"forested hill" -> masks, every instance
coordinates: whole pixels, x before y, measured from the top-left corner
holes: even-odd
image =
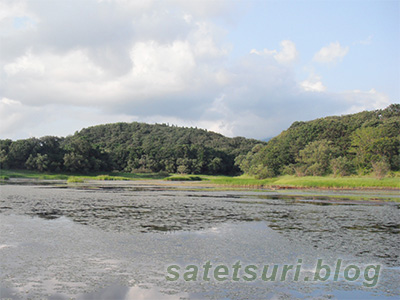
[[[395,171],[400,169],[400,104],[393,104],[383,110],[367,111],[349,115],[327,117],[305,122],[294,122],[288,129],[269,141],[266,145],[256,145],[249,154],[237,157],[236,162],[244,172],[259,178],[271,177],[283,174],[310,175],[323,175],[331,173],[338,175],[348,175],[354,173],[364,174],[374,171],[378,173],[386,172],[391,170]]]
[[[150,171],[154,172],[165,171],[171,173],[235,174],[241,170],[233,162],[238,155],[247,153],[260,141],[248,139],[241,137],[229,138],[217,133],[195,128],[188,128],[158,124],[153,125],[135,122],[133,123],[118,123],[94,126],[82,130],[69,137],[63,138],[49,136],[45,137],[14,141],[8,140],[0,140],[0,163],[2,168],[32,169],[42,171],[59,171],[82,172],[110,171],[114,170],[130,172]]]

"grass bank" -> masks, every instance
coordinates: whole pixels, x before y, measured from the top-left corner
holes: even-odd
[[[0,178],[2,177],[15,178],[27,178],[31,179],[50,180],[67,180],[69,176],[70,175],[58,173],[44,173],[36,171],[24,170],[7,170],[1,169],[0,172]]]
[[[380,179],[375,178],[371,177],[357,177],[353,176],[349,177],[340,177],[318,176],[309,176],[303,177],[287,176],[283,176],[278,178],[272,185],[294,187],[324,188],[400,188],[400,177],[388,177]]]
[[[353,176],[349,177],[314,176],[299,177],[287,175],[273,178],[263,179],[256,179],[248,176],[230,177],[225,178],[223,177],[211,178],[209,179],[211,183],[235,186],[255,187],[272,188],[270,187],[281,188],[343,188],[396,188],[400,189],[400,177],[389,177],[381,179],[370,177]]]
[[[70,183],[84,182],[86,180],[137,180],[160,179],[164,179],[170,175],[163,173],[134,173],[112,172],[105,174],[105,172],[97,173],[84,174],[74,173],[60,173],[42,172],[27,170],[6,170],[2,169],[0,172],[0,179],[6,180],[12,178],[22,178],[42,180],[66,180]]]
[[[165,180],[170,181],[198,181],[209,180],[203,176],[191,175],[173,175],[173,176],[165,178]]]
[[[246,175],[234,177],[230,176],[192,175],[174,175],[166,179],[170,181],[194,181],[192,180],[202,181],[206,184],[220,185],[234,187],[265,188],[325,188],[348,189],[376,188],[381,189],[388,188],[400,189],[400,172],[391,177],[380,179],[368,176],[354,176],[344,177],[322,176],[313,176],[299,177],[286,175],[273,178],[259,179]]]
[[[299,177],[287,175],[273,178],[259,179],[245,175],[235,177],[229,176],[195,175],[171,175],[164,173],[128,173],[118,172],[85,174],[57,173],[42,173],[37,171],[21,170],[0,170],[0,180],[6,180],[9,178],[27,178],[45,180],[43,179],[58,180],[66,180],[70,183],[78,183],[87,180],[150,180],[154,179],[158,180],[179,181],[201,181],[206,184],[219,185],[230,187],[269,188],[320,188],[353,189],[374,188],[383,189],[400,189],[400,172],[393,173],[391,177],[387,177],[382,179],[378,179],[371,176],[352,176],[344,177],[322,176],[311,176]]]

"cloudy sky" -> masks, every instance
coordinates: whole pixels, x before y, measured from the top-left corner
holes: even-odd
[[[0,138],[16,139],[49,135],[65,136],[85,127],[103,123],[136,121],[152,123],[164,123],[204,128],[230,136],[242,136],[262,139],[276,135],[296,120],[308,120],[329,115],[337,115],[381,108],[400,101],[400,2],[387,0],[331,1],[288,1],[136,0],[0,0]]]

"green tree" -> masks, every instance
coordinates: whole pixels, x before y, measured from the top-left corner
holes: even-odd
[[[398,136],[391,137],[387,135],[383,126],[377,127],[365,127],[357,129],[352,136],[351,148],[350,150],[354,155],[354,161],[358,169],[367,171],[372,168],[372,162],[376,162],[384,159],[396,164],[396,157],[399,152],[399,140]],[[394,164],[393,168],[395,168]]]
[[[372,162],[372,168],[375,175],[378,179],[381,179],[385,177],[390,170],[390,165],[387,160],[388,159],[381,159],[381,160],[374,162]]]
[[[178,158],[176,164],[177,162],[177,172],[181,174],[187,174],[191,172],[191,164],[190,166],[191,161],[187,158]]]
[[[353,169],[354,167],[351,160],[344,156],[340,156],[340,157],[332,159],[331,162],[331,168],[334,176],[347,176],[353,173]]]
[[[34,138],[24,140],[20,140],[13,142],[9,147],[8,159],[8,163],[10,168],[23,169],[25,168],[25,163],[31,154],[35,156],[40,148],[40,143],[38,139]]]
[[[221,158],[217,157],[216,157],[212,159],[212,160],[209,164],[208,168],[209,170],[212,174],[216,174],[221,173],[223,167],[222,166],[223,162]]]
[[[345,157],[349,163],[354,159],[355,167],[369,171],[372,167],[371,162],[386,156],[392,170],[400,170],[400,104],[394,104],[385,109],[373,111],[366,111],[350,115],[326,117],[306,122],[295,122],[286,130],[255,151],[237,157],[235,162],[244,173],[261,177],[278,175],[283,173],[303,175],[310,174],[324,174],[329,171],[329,160],[315,159],[311,164],[310,148],[306,149],[312,142],[326,140],[331,142],[330,147],[335,150],[331,158],[340,157]],[[378,127],[379,133],[374,132],[374,141],[363,140],[368,134],[364,131],[376,131]],[[313,152],[318,153],[315,148]],[[356,136],[361,133],[360,137]]]
[[[319,140],[313,142],[309,144],[302,150],[299,153],[298,161],[300,165],[304,165],[306,169],[307,174],[316,176],[317,175],[323,175],[329,172],[330,162],[335,157],[338,152],[336,148],[332,146],[332,142],[327,140]]]
[[[12,140],[8,139],[4,140],[0,140],[0,168],[5,169],[9,168],[9,156],[8,156],[11,143],[12,145]]]
[[[63,138],[52,136],[46,136],[39,139],[40,148],[37,150],[40,155],[39,161],[37,163],[42,166],[47,170],[52,171],[59,171],[62,169],[64,153],[63,148],[62,150],[61,145]],[[42,167],[37,168],[41,169]]]
[[[107,152],[99,150],[99,146],[92,145],[86,138],[80,137],[76,137],[71,140],[65,145],[64,167],[67,171],[76,172],[82,172],[87,173],[91,171],[108,170],[111,163]]]
[[[40,172],[47,171],[49,168],[50,162],[47,154],[42,155],[39,153],[35,156],[31,154],[27,160],[25,164],[27,168],[28,169],[42,171]]]
[[[80,154],[73,152],[71,152],[64,155],[64,166],[67,171],[73,172],[77,172],[88,173],[91,169],[91,165],[88,159],[84,156]]]

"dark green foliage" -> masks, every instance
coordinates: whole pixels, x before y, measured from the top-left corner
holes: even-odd
[[[87,173],[93,171],[110,171],[110,163],[109,154],[104,151],[100,149],[100,147],[89,142],[86,138],[77,136],[76,135],[71,138],[65,141],[64,148],[65,154],[63,158],[64,170],[72,172],[80,172]]]
[[[246,139],[241,137],[233,138],[228,138],[216,133],[200,129],[171,126],[164,124],[157,124],[153,125],[141,123],[118,123],[95,126],[84,129],[77,133],[71,138],[65,139],[68,144],[70,139],[79,137],[84,139],[90,144],[96,146],[108,155],[109,162],[107,167],[115,170],[134,171],[150,171],[155,172],[164,171],[172,173],[205,174],[234,174],[240,171],[234,164],[236,156],[247,153],[258,141]]]
[[[7,140],[0,140],[0,168],[21,169],[29,169],[43,171],[60,171],[63,163],[63,150],[60,145],[62,138],[46,136],[39,139],[33,138],[15,141]]]
[[[67,138],[47,137],[14,141],[8,140],[0,140],[0,163],[2,168],[29,169],[43,171],[58,171],[79,172],[83,173],[114,170],[132,172],[161,172],[192,174],[235,174],[241,171],[234,163],[236,157],[247,153],[257,143],[266,144],[259,141],[247,139],[242,137],[228,138],[216,133],[194,128],[185,128],[160,124],[153,125],[135,122],[100,125],[84,129]]]
[[[30,155],[36,155],[40,149],[40,144],[38,139],[34,138],[23,140],[19,140],[11,143],[8,150],[7,157],[7,163],[8,167],[12,168],[21,169],[26,168],[25,163],[28,159]]]
[[[353,173],[354,171],[354,167],[352,161],[347,157],[340,156],[331,160],[331,169],[334,176],[347,176]]]
[[[354,163],[359,170],[370,170],[372,167],[372,163],[379,161],[385,158],[393,169],[398,169],[398,165],[396,159],[399,153],[399,131],[397,131],[397,135],[389,128],[386,126],[378,126],[376,127],[362,127],[353,132],[352,137],[352,141],[350,149],[350,152],[354,154]]]
[[[25,164],[25,165],[27,168],[27,169],[43,171],[47,171],[49,168],[49,166],[50,162],[47,154],[42,155],[39,153],[37,153],[36,156],[35,156],[31,154]]]
[[[374,173],[377,178],[381,179],[386,176],[386,175],[390,170],[390,166],[387,160],[387,159],[384,158],[380,159],[380,160],[372,162],[372,166],[373,170]]]
[[[245,156],[237,156],[236,163],[244,172],[260,178],[271,177],[283,174],[295,174],[300,176],[309,175],[321,175],[333,172],[337,175],[347,175],[353,172],[355,166],[360,173],[367,173],[372,170],[374,162],[385,160],[392,171],[400,170],[400,104],[393,104],[384,110],[366,111],[355,114],[322,118],[307,122],[294,122],[290,128],[268,142],[266,146],[257,146]]]
[[[12,143],[12,140],[8,139],[4,140],[0,140],[0,169],[9,168],[9,159],[8,155],[10,147]]]
[[[299,151],[298,160],[298,165],[304,166],[304,170],[306,175],[319,176],[329,173],[330,163],[332,159],[336,157],[339,150],[335,147],[332,146],[332,142],[325,139],[321,139],[310,143],[301,150]]]
[[[175,176],[173,177],[169,177],[165,180],[170,181],[201,181],[204,179],[198,176]]]

